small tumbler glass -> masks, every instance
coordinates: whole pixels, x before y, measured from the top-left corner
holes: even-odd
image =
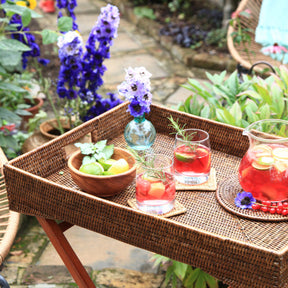
[[[180,135],[181,134],[177,133],[175,138],[174,155],[174,170],[175,176],[177,181],[184,184],[193,185],[201,184],[206,182],[210,174],[211,162],[211,151],[210,144],[209,135],[206,131],[198,129],[184,129],[184,134]]]
[[[173,158],[162,154],[150,154],[145,156],[145,165],[141,164],[139,168],[137,168],[136,185],[136,201],[139,209],[146,212],[154,214],[163,214],[168,212],[172,210],[174,206],[176,188],[175,183],[175,178],[173,172]]]

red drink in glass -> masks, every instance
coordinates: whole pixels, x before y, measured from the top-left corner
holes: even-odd
[[[136,197],[138,205],[142,207],[148,206],[149,207],[155,207],[151,210],[156,210],[160,207],[165,207],[167,204],[168,206],[172,203],[174,203],[176,189],[175,184],[175,180],[173,175],[169,173],[163,173],[164,178],[162,179],[156,178],[149,176],[143,173],[137,176],[136,181]],[[161,212],[156,214],[160,214],[168,212],[160,208]]]
[[[184,175],[189,176],[201,175],[201,174],[205,175],[209,173],[211,166],[211,151],[207,147],[200,145],[194,147],[183,145],[178,147],[174,151],[174,167],[175,171]]]
[[[288,147],[281,144],[259,144],[248,150],[241,161],[239,168],[239,183],[246,192],[251,192],[255,199],[261,201],[282,201],[288,199]]]
[[[210,145],[209,136],[207,132],[199,129],[184,129],[184,136],[177,133],[176,135],[174,153],[174,164],[173,166],[176,179],[181,183],[185,184],[194,185],[200,184],[206,182],[210,174],[211,164],[211,152]]]
[[[171,172],[173,163],[172,158],[162,154],[151,154],[146,157],[146,165],[141,165],[141,167],[137,168],[136,185],[136,199],[138,208],[143,211],[155,214],[163,214],[168,212],[173,209],[174,205],[176,188],[174,174]]]

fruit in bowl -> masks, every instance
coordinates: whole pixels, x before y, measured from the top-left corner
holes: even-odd
[[[112,146],[114,145],[107,146],[105,139],[94,144],[90,143],[84,143],[82,147],[79,143],[74,144],[81,149],[73,153],[68,160],[68,167],[73,180],[80,188],[82,190],[90,194],[101,197],[110,197],[118,194],[130,185],[135,179],[136,173],[135,158],[128,150]],[[97,143],[100,148],[97,148]]]

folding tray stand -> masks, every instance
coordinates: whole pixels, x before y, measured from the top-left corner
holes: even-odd
[[[63,233],[69,227],[76,225],[127,243],[200,268],[235,288],[240,287],[250,288],[255,287],[288,287],[288,273],[287,269],[288,257],[288,218],[280,215],[270,215],[260,212],[234,211],[233,204],[229,198],[239,190],[237,173],[240,161],[249,146],[248,138],[242,135],[243,129],[205,119],[156,105],[152,105],[148,118],[155,126],[157,133],[156,140],[152,147],[155,152],[170,154],[173,149],[174,141],[173,129],[169,125],[169,116],[179,120],[180,124],[205,130],[209,133],[212,150],[212,165],[215,169],[218,186],[216,191],[177,191],[177,200],[186,207],[187,213],[167,218],[151,215],[131,208],[127,203],[128,199],[135,197],[135,182],[117,196],[107,199],[99,198],[80,190],[70,177],[64,146],[74,143],[81,137],[90,133],[93,142],[105,139],[119,147],[126,147],[123,131],[128,122],[133,119],[127,111],[127,103],[123,103],[111,110],[79,126],[71,131],[11,161],[4,166],[10,209],[24,214],[36,216],[79,287],[89,288],[95,287]]]

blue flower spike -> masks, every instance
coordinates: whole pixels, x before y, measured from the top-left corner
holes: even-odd
[[[101,8],[101,12],[95,24],[90,33],[84,48],[83,45],[83,39],[77,31],[70,31],[64,34],[58,38],[59,56],[61,64],[58,78],[57,91],[58,97],[67,101],[66,114],[78,113],[79,119],[85,122],[109,110],[123,102],[115,93],[108,93],[104,99],[98,92],[99,87],[105,83],[102,78],[107,68],[103,63],[105,59],[110,58],[110,48],[113,43],[113,39],[117,37],[117,31],[120,20],[120,14],[118,8],[109,4]],[[69,1],[63,0],[57,0],[58,8],[67,8],[73,20],[77,20],[72,17],[74,8],[77,6],[76,0]],[[79,26],[73,22],[73,29]],[[73,108],[78,110],[73,112]],[[60,13],[59,17],[64,16]],[[73,101],[78,104],[74,105]]]

